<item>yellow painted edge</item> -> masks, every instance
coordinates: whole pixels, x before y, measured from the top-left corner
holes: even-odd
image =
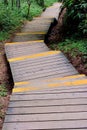
[[[15,82],[14,85],[17,86],[29,84],[30,83],[25,81],[23,82]]]
[[[54,17],[50,16],[42,16],[42,18],[49,19],[47,18],[54,19]]]
[[[24,87],[22,88],[15,88],[11,91],[14,93],[23,92],[29,91],[36,90],[40,89],[37,87]]]
[[[43,17],[36,17],[32,19],[37,19],[41,18],[44,19],[45,17],[46,20],[55,18],[53,17],[46,16],[48,17],[41,16]]]
[[[84,74],[81,74],[81,75],[72,75],[72,76],[63,77],[63,78],[56,78],[56,79],[58,79],[58,80],[71,79],[71,78],[79,78],[79,77],[84,77],[85,75]],[[23,82],[16,82],[14,83],[15,86],[26,85],[26,84],[29,84],[31,82],[23,81]],[[52,81],[53,79],[49,81]],[[55,78],[54,78],[55,79]],[[47,80],[48,81],[48,80]]]
[[[50,17],[51,18],[42,18],[43,19],[45,20],[43,21],[47,20],[45,21],[50,22],[54,19]],[[41,18],[41,17],[37,18],[33,18],[33,21],[41,19]],[[31,21],[31,23],[32,23],[32,22]]]
[[[35,34],[46,34],[46,32],[26,32],[24,33],[16,33],[16,36],[21,36],[30,34],[34,35]]]
[[[83,77],[85,77],[85,74],[78,74],[80,75],[75,75],[69,76],[58,78],[47,79],[46,81],[50,81],[57,80],[63,80],[76,78]]]
[[[35,43],[44,42],[44,40],[34,40],[36,41],[32,41],[22,42],[17,42],[7,43],[4,45],[10,45],[17,44],[21,44],[30,43],[28,44],[32,43]]]
[[[71,86],[83,85],[87,84],[87,79],[82,79],[84,80],[79,80],[70,82],[66,82],[57,84],[49,84],[45,87],[46,86],[42,87],[26,87],[18,88],[14,88],[12,92],[14,93],[23,92],[37,90],[42,90],[48,88],[52,87],[50,88],[52,88],[64,86],[68,86],[66,87]]]
[[[25,56],[18,57],[16,58],[8,59],[9,62],[12,62],[24,60],[30,58],[35,58],[42,57],[54,54],[58,54],[62,51],[47,51],[49,52],[45,52],[37,54],[36,54]]]
[[[70,82],[57,83],[52,84],[48,84],[48,87],[52,87],[53,89],[53,87],[66,86],[70,86],[74,85],[72,86],[76,85],[74,86],[79,85],[83,85],[87,84],[87,79],[82,79],[84,80],[78,80]]]

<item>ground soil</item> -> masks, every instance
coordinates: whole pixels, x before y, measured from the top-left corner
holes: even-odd
[[[10,82],[11,80],[10,81],[11,78],[9,72],[9,70],[6,58],[5,53],[4,47],[4,43],[0,43],[0,85],[4,84],[5,85],[7,90],[8,90],[7,96],[3,97],[0,97],[0,130],[2,129],[2,125],[4,120],[5,113],[9,102],[9,99],[12,87],[12,83],[11,85],[12,82]]]
[[[64,16],[66,12],[66,8],[64,9],[62,9],[59,15],[58,19],[58,23],[56,24],[53,25],[55,26],[52,26],[46,40],[46,43],[48,43],[49,48],[51,44],[61,42],[63,39],[64,35],[64,31],[65,31],[63,26]],[[69,53],[64,54],[66,55],[66,56],[76,69],[79,73],[87,75],[87,54],[86,57],[85,59],[82,54],[79,54],[75,57],[71,56],[71,54]]]
[[[73,57],[69,54],[71,53],[67,53],[65,54],[69,60],[77,70],[79,73],[87,75],[87,58],[84,58],[82,54],[79,54],[75,57]]]

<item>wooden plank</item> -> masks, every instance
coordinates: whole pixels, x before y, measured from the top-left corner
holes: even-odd
[[[23,44],[21,43],[21,45],[20,44],[17,45],[17,43],[14,44],[13,45],[10,45],[8,46],[6,45],[5,50],[6,50],[6,52],[10,53],[13,52],[13,51],[18,50],[20,52],[21,50],[23,50],[23,49],[27,49],[27,48],[33,50],[33,49],[37,49],[37,48],[43,48],[43,47],[46,47],[47,48],[47,46],[45,44],[41,43],[41,44],[39,43],[38,44],[36,43],[35,44],[33,43],[33,45],[29,44],[29,43],[25,43]],[[16,45],[15,45],[16,44]]]
[[[83,112],[87,112],[87,105],[68,105],[70,106],[65,105],[63,106],[50,106],[36,107],[24,107],[20,108],[22,107],[14,108],[8,108],[7,115],[12,115],[21,114],[25,115],[23,114],[39,114],[44,113],[42,114],[47,113],[68,113]]]
[[[40,59],[34,59],[34,60],[30,60],[28,59],[23,62],[23,61],[17,62],[16,63],[14,62],[14,63],[10,63],[11,66],[16,66],[16,68],[19,68],[20,69],[21,65],[23,67],[27,66],[27,65],[31,65],[32,66],[33,65],[34,66],[35,65],[36,66],[36,65],[41,65],[41,64],[43,65],[46,64],[47,62],[48,64],[52,62],[56,62],[60,64],[65,64],[65,63],[69,63],[69,61],[63,58],[58,58],[58,59],[56,57],[54,58],[54,57],[52,57],[50,58],[49,56],[48,58],[44,58],[42,59],[40,58]],[[52,59],[51,59],[52,58]]]
[[[55,68],[53,68],[49,66],[43,68],[43,67],[38,68],[40,67],[35,68],[31,68],[31,71],[30,68],[25,69],[25,72],[24,69],[20,69],[20,70],[15,68],[16,67],[13,68],[12,66],[13,75],[14,75],[18,78],[19,76],[19,78],[23,76],[26,76],[33,77],[31,76],[38,77],[41,75],[43,76],[46,75],[53,73],[57,72],[55,73],[59,74],[57,73],[61,74],[60,73],[68,72],[70,70],[71,71],[75,71],[76,72],[74,68],[71,68],[71,66],[65,67],[61,67],[57,68],[59,67],[55,65],[52,66]],[[16,69],[16,71],[14,70]]]
[[[33,89],[31,90],[28,89],[27,91],[22,90],[24,91],[16,91],[18,92],[14,91],[13,91],[13,95],[16,94],[21,94],[19,95],[23,94],[27,95],[25,94],[39,94],[39,93],[43,94],[47,93],[45,94],[52,93],[63,93],[76,92],[83,92],[87,90],[86,85],[81,85],[77,86],[79,85],[73,86],[67,86],[63,85],[62,87],[60,84],[60,87],[47,88],[45,84],[45,86],[43,85],[38,84],[40,85],[38,86],[42,88],[34,90]],[[33,88],[35,86],[36,86],[36,89],[38,85],[23,85],[25,86],[18,86],[20,87],[16,86],[15,86],[13,90],[17,89],[22,89],[22,88],[26,90],[26,88],[30,87]]]
[[[37,27],[28,27],[27,29],[27,27],[21,30],[24,32],[35,32],[33,31],[37,32],[41,32],[42,31],[47,33],[48,32],[48,28],[46,27],[38,28],[38,29],[37,31]],[[42,39],[41,38],[41,40],[42,40]]]
[[[26,65],[29,61],[30,63],[30,64],[38,62],[44,62],[48,60],[54,59],[63,60],[61,61],[66,60],[68,62],[69,62],[66,57],[63,56],[62,53],[61,54],[57,54],[45,56],[43,57],[35,58],[34,60],[32,59],[28,59],[23,61],[25,62],[20,61],[16,61],[15,60],[14,65],[19,65],[21,62],[21,65],[26,63]],[[11,62],[10,64],[12,64]]]
[[[62,106],[66,105],[64,106],[68,105],[66,106],[73,105],[87,105],[87,98],[77,98],[75,99],[55,99],[49,100],[51,99],[45,100],[37,100],[33,101],[35,100],[31,101],[25,101],[27,100],[23,101],[12,101],[10,102],[8,107],[12,108],[21,107],[41,107],[45,106],[43,107],[50,106]]]
[[[19,71],[19,74],[23,73],[21,74],[28,72],[32,71],[32,70],[36,72],[42,70],[43,71],[47,69],[51,69],[58,68],[59,70],[62,69],[67,69],[71,68],[71,70],[75,70],[73,66],[72,68],[72,65],[68,63],[66,63],[62,65],[61,63],[55,62],[48,62],[50,63],[38,64],[40,65],[35,64],[31,65],[33,64],[28,65],[30,64],[26,64],[25,66],[21,66],[21,64],[18,69],[17,67],[13,65],[12,68],[13,69],[15,69],[15,73]]]
[[[52,20],[52,22],[54,18],[52,17],[42,18],[44,17],[37,17],[33,18],[34,22],[35,20],[44,21]]]
[[[43,31],[38,32],[34,32],[30,31],[32,32],[23,32],[15,33],[15,36],[23,36],[30,35],[28,36],[32,35],[33,37],[36,36],[41,35],[39,36],[47,34]],[[26,24],[25,28],[27,28],[33,26],[33,27],[38,25],[34,25],[32,22],[31,25],[30,23],[28,27]],[[42,22],[42,26],[44,26],[43,24]],[[48,26],[48,25],[44,25],[46,26]]]
[[[22,56],[31,54],[30,55],[32,54],[39,53],[47,51],[49,51],[49,49],[45,47],[41,48],[33,49],[32,50],[27,48],[27,49],[19,51],[18,52],[17,54],[16,51],[16,50],[12,52],[7,53],[8,57],[8,58],[13,56],[19,57]],[[11,56],[11,55],[12,55],[12,56]]]
[[[58,72],[54,71],[56,72],[50,72],[47,74],[43,74],[45,75],[40,74],[39,76],[35,76],[27,77],[29,76],[26,77],[25,75],[25,77],[21,79],[22,78],[16,78],[15,74],[14,76],[13,74],[14,82],[18,82],[28,80],[34,80],[39,79],[39,80],[44,78],[48,79],[47,78],[55,76],[59,77],[63,76],[67,76],[65,75],[69,76],[67,75],[77,74],[74,70],[74,72],[70,70],[67,71],[69,72],[65,71],[64,71],[60,73],[57,71]]]
[[[64,62],[66,63],[62,66],[61,62],[57,63],[59,62],[45,62],[43,65],[42,63],[40,64],[36,63],[38,64],[33,64],[27,65],[30,63],[26,63],[28,64],[21,66],[23,65],[19,64],[19,67],[15,67],[17,66],[13,64],[11,64],[12,69],[15,69],[15,74],[17,70],[17,73],[19,70],[19,74],[22,73],[26,73],[26,71],[29,72],[33,71],[32,70],[36,72],[42,70],[44,71],[48,69],[51,70],[49,69],[55,70],[55,69],[59,70],[62,69],[66,69],[66,70],[71,68],[71,70],[75,70],[75,68],[69,63]],[[26,69],[25,70],[25,68],[26,68]]]
[[[31,66],[42,66],[43,65],[57,64],[57,65],[60,65],[62,66],[65,65],[65,66],[71,65],[72,66],[68,61],[65,60],[61,61],[62,59],[58,59],[56,58],[56,59],[49,59],[49,60],[47,60],[45,59],[45,61],[40,61],[39,63],[37,60],[36,62],[32,62],[32,61],[31,62],[28,59],[27,61],[22,61],[22,62],[17,63],[18,66],[20,68],[20,67],[25,67],[28,66],[28,63],[31,68]],[[11,65],[16,66],[16,63],[10,63]],[[26,63],[26,64],[25,64]],[[30,63],[30,64],[29,64]],[[73,68],[74,68],[74,67]]]
[[[21,42],[28,41],[40,40],[44,40],[44,34],[36,34],[38,35],[32,34],[25,34],[27,35],[22,35],[20,36],[16,35],[13,40],[14,42],[18,42],[16,41],[20,42],[23,41]]]
[[[35,44],[39,43],[37,44],[44,44],[44,40],[36,40],[34,41],[30,41],[24,42],[26,41],[22,42],[15,42],[5,43],[5,48],[7,48],[11,46],[15,46],[13,47],[18,46],[23,46],[27,44],[30,44],[31,45],[35,43]]]
[[[34,94],[30,95],[12,95],[11,98],[12,101],[16,101],[27,100],[37,100],[41,99],[39,100],[50,99],[65,99],[63,98],[67,99],[76,98],[82,98],[80,97],[85,98],[87,97],[87,92],[79,92],[81,93],[78,92],[74,93],[76,92],[72,93],[73,92],[69,93],[65,93],[53,94],[36,94],[32,95]]]
[[[67,129],[65,130],[69,129],[73,129],[71,128],[76,129],[82,129],[83,130],[85,127],[87,130],[87,120],[72,120],[70,121],[53,121],[39,122],[24,122],[20,123],[22,122],[9,123],[5,123],[3,129],[4,130],[15,130],[13,129],[18,130],[27,130],[38,129],[36,130],[43,129],[41,130],[46,129],[60,129],[58,130],[63,129]]]
[[[59,81],[57,82],[61,81],[59,82],[64,81],[69,81],[76,80],[80,79],[78,80],[83,79],[87,79],[85,75],[83,74],[76,74],[78,75],[74,75],[62,77],[58,78],[59,77],[53,78],[52,78],[40,80],[40,82],[42,82],[46,83],[44,82],[48,83],[52,82],[56,82]],[[34,82],[34,84],[39,82],[38,78],[37,80],[33,81],[25,81],[19,82],[15,82],[15,87],[17,85],[18,86],[23,85],[27,84],[25,85],[29,84],[33,84]]]
[[[69,76],[61,78],[62,77],[58,78],[52,78],[45,80],[47,79],[39,80],[38,79],[33,81],[29,81],[15,82],[14,84],[14,88],[17,87],[22,87],[35,86],[43,84],[44,85],[48,85],[50,83],[57,83],[70,82],[74,81],[79,80],[87,79],[84,75],[82,77],[78,77],[80,75],[76,75],[77,77],[77,78],[73,77],[72,78],[71,80],[71,76]],[[69,88],[65,88],[64,86],[64,88],[60,88],[59,91],[66,89],[77,88],[75,87],[73,85],[70,87],[66,86]],[[52,91],[54,90],[55,92],[55,90],[58,91],[56,87],[55,89],[53,88],[54,89],[50,88],[49,90],[45,89],[47,90],[43,90],[45,91],[43,92]],[[83,89],[85,86],[83,85],[80,85],[80,87],[78,87],[80,90],[81,88],[81,86],[82,86]],[[75,75],[74,74],[74,76],[75,76]],[[70,78],[69,79],[69,77],[70,77]],[[78,86],[78,85],[77,84],[77,86]],[[87,88],[85,88],[85,89],[86,89]],[[41,91],[40,90],[40,92],[41,92]]]
[[[45,45],[43,44],[41,45],[37,45],[39,46],[33,45],[35,46],[31,45],[33,46],[28,45],[22,46],[15,46],[14,48],[14,46],[6,48],[7,50],[6,49],[7,53],[11,53],[17,51],[19,51],[17,53],[23,52],[25,49],[33,50],[36,49],[49,48]],[[38,53],[39,53],[39,52],[38,51]]]
[[[39,48],[35,50],[29,50],[28,48],[24,50],[26,51],[23,51],[16,53],[16,51],[8,53],[7,54],[7,58],[9,59],[10,58],[14,58],[22,56],[25,56],[31,54],[29,55],[34,54],[38,54],[38,52],[41,53],[41,52],[45,52],[49,51],[49,49],[44,47],[45,48]]]
[[[69,62],[65,60],[62,61],[62,59],[49,59],[51,60],[47,59],[49,60],[46,59],[45,61],[41,61],[39,62],[37,61],[34,63],[31,62],[33,61],[29,62],[31,61],[27,61],[15,64],[14,63],[12,64],[11,62],[11,66],[16,66],[17,70],[18,69],[28,66],[36,66],[41,65],[48,64],[52,63],[51,64],[56,62],[56,63],[60,65],[61,64],[68,64]],[[30,63],[30,64],[29,65],[29,63]]]
[[[59,77],[63,76],[72,75],[73,72],[73,74],[77,74],[77,73],[73,68],[72,71],[69,67],[67,71],[66,69],[64,70],[61,69],[60,72],[58,68],[55,69],[50,70],[46,71],[48,70],[41,71],[38,71],[34,73],[32,72],[26,73],[28,74],[23,74],[19,75],[19,73],[15,73],[15,68],[14,70],[12,69],[13,76],[14,82],[18,82],[28,80],[32,80],[40,78],[47,78],[45,77],[49,78],[51,76],[55,75],[59,75]],[[69,74],[66,74],[67,73]],[[22,75],[23,75],[23,76],[22,77]]]
[[[17,58],[9,59],[9,62],[22,61],[23,60],[36,58],[50,56],[56,54],[62,53],[59,51],[49,51],[47,52],[39,53],[35,55],[35,54],[30,55],[26,56],[19,57]]]
[[[36,122],[45,121],[56,121],[71,120],[87,120],[87,112],[76,112],[78,113],[74,112],[76,113],[56,113],[42,114],[35,114],[21,115],[17,114],[19,115],[8,115],[5,117],[5,121],[6,123],[11,122],[9,123],[14,122],[18,122],[16,121],[21,122],[34,122],[38,121]]]
[[[59,93],[70,93],[71,91],[72,93],[76,93],[76,92],[87,92],[87,88],[81,88],[82,89],[78,88],[78,89],[58,90],[54,88],[50,90],[46,85],[41,85],[40,84],[39,85],[37,84],[35,85],[35,88],[38,88],[39,89],[33,90],[32,88],[34,88],[34,85],[28,85],[28,86],[21,87],[21,86],[18,87],[13,89],[13,92],[14,94],[24,94],[25,95],[25,94],[49,94],[50,93],[50,94],[59,94]],[[29,89],[27,89],[28,88],[31,87],[30,91]],[[61,88],[61,85],[60,85],[60,88]],[[46,88],[48,91],[46,91]],[[74,88],[75,88],[75,85]],[[22,88],[24,88],[22,89]],[[60,83],[61,84],[61,83]],[[66,86],[65,87],[66,87]],[[69,86],[70,87],[70,86]]]

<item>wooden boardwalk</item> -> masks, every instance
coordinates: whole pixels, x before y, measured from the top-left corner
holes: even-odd
[[[78,73],[61,51],[53,51],[48,48],[44,42],[44,38],[50,26],[50,25],[53,21],[53,19],[58,17],[58,12],[60,9],[60,5],[62,4],[57,3],[50,7],[39,17],[30,22],[26,22],[25,26],[22,28],[21,32],[16,34],[14,39],[12,43],[6,43],[5,48],[7,59],[10,65],[13,77],[14,83],[14,87],[10,100],[4,123],[3,128],[2,130],[41,130],[39,129],[46,130],[48,129],[53,130],[87,130],[87,79],[85,75],[81,74]]]

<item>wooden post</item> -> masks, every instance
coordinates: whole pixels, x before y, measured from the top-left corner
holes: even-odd
[[[30,7],[31,3],[30,0],[27,0],[28,8],[27,19],[29,17],[30,13]]]

